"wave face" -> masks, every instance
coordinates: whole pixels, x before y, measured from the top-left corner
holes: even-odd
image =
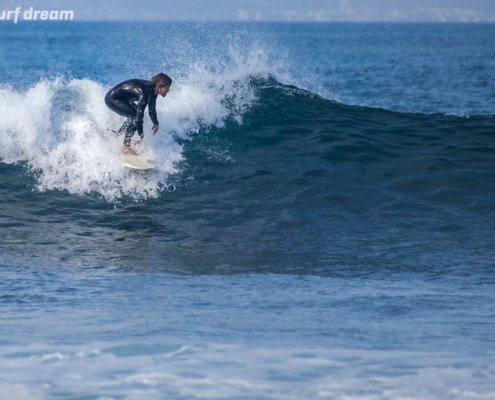
[[[42,23],[9,28],[1,24],[0,86],[0,337],[0,397],[31,399],[254,398],[283,399],[347,398],[352,399],[492,399],[495,392],[494,359],[495,139],[493,25],[172,24]],[[163,69],[175,79],[170,94],[156,102],[160,131],[150,136],[151,121],[145,116],[145,149],[158,167],[152,171],[131,171],[123,168],[118,151],[122,141],[113,134],[124,121],[105,107],[104,94],[115,84],[132,77],[146,78]]]
[[[287,264],[286,254],[295,254],[288,268],[305,269],[299,262],[314,259],[315,268],[326,268],[340,250],[334,247],[337,236],[352,227],[362,226],[364,238],[376,229],[383,230],[383,235],[408,235],[416,229],[428,236],[415,238],[419,257],[426,241],[448,235],[451,247],[460,238],[471,237],[475,250],[478,234],[486,245],[489,228],[485,222],[493,220],[494,153],[494,118],[481,116],[467,118],[437,114],[407,114],[340,104],[291,86],[284,85],[273,79],[242,75],[228,78],[222,85],[202,85],[192,80],[178,82],[169,98],[158,105],[159,119],[166,121],[166,133],[145,140],[156,161],[158,170],[144,173],[127,170],[119,160],[120,141],[107,128],[117,129],[122,120],[101,105],[106,88],[89,80],[43,82],[24,93],[3,88],[4,107],[2,165],[4,179],[16,181],[17,190],[12,193],[20,204],[38,198],[41,193],[53,200],[55,214],[61,198],[75,194],[85,207],[93,208],[94,198],[106,200],[103,204],[119,206],[120,213],[136,201],[155,199],[156,218],[146,217],[158,237],[167,237],[177,249],[177,240],[189,248],[178,257],[225,253],[225,248],[236,248],[235,259],[244,250],[247,265],[266,265],[265,251],[274,254],[270,265]],[[169,248],[165,243],[149,260],[153,266]],[[356,245],[349,241],[343,251],[342,257]],[[205,217],[197,220],[198,210],[209,210]],[[194,220],[190,226],[181,227],[179,221]],[[206,270],[217,262],[215,255]],[[172,233],[165,227],[176,226]],[[8,119],[17,110],[17,117]],[[206,245],[210,237],[216,240]],[[394,257],[401,257],[402,249]]]

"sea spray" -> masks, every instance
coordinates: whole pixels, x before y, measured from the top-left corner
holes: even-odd
[[[20,91],[6,85],[1,89],[0,138],[4,144],[0,152],[3,162],[10,163],[25,161],[38,180],[38,190],[67,190],[71,193],[80,194],[95,193],[111,201],[124,195],[139,199],[158,196],[161,190],[166,187],[168,176],[177,172],[177,163],[182,160],[182,147],[174,138],[188,139],[191,133],[197,133],[201,126],[223,127],[226,119],[231,118],[238,123],[242,123],[242,115],[256,99],[253,89],[250,84],[249,63],[219,72],[211,72],[201,63],[191,64],[187,77],[175,81],[171,91],[165,99],[159,98],[156,106],[161,128],[155,137],[150,134],[150,124],[146,116],[144,126],[145,134],[144,145],[153,148],[157,169],[150,173],[140,174],[126,169],[120,160],[119,149],[121,140],[111,131],[118,129],[123,122],[123,118],[111,112],[105,105],[103,99],[109,87],[88,79],[54,80],[42,80],[26,91]]]

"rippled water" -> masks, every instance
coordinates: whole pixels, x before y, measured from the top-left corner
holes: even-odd
[[[0,25],[1,76],[0,89],[0,300],[0,399],[117,399],[194,398],[305,399],[323,398],[390,399],[490,399],[495,395],[494,332],[495,113],[493,25],[283,24],[217,24],[23,23],[13,29]],[[156,137],[147,134],[144,143],[158,169],[138,173],[122,166],[118,154],[119,140],[106,130],[118,128],[123,120],[105,107],[103,97],[111,86],[129,77],[146,77],[163,69],[175,79],[170,94],[156,103],[161,128]],[[152,127],[146,116],[145,133]]]

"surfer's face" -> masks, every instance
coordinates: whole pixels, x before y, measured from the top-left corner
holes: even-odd
[[[163,86],[158,89],[158,94],[159,94],[163,97],[165,97],[168,92],[169,92],[170,88],[170,86]]]

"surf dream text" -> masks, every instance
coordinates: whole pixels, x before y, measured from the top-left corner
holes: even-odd
[[[73,10],[53,10],[49,11],[45,10],[34,10],[32,6],[29,9],[24,11],[22,15],[23,20],[73,20],[74,14]],[[21,12],[21,7],[18,7],[14,10],[3,10],[0,15],[0,20],[11,20],[12,14],[14,23],[17,23]]]

